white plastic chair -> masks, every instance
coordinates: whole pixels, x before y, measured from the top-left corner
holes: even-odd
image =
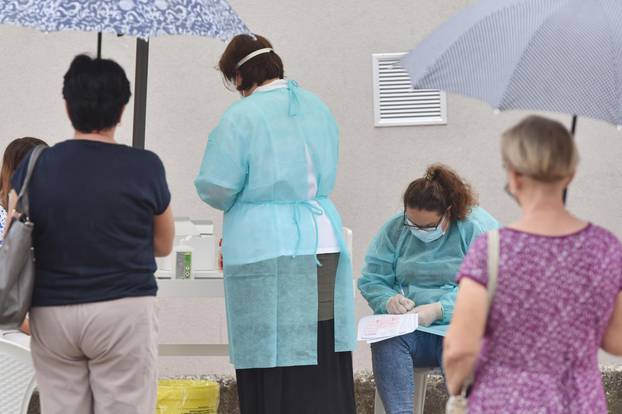
[[[351,229],[343,226],[343,230],[346,247],[347,247],[351,255],[353,254],[353,233]]]
[[[31,398],[36,386],[35,381],[35,373],[30,354],[30,350],[26,347],[4,339],[0,336],[0,413],[7,414],[27,414],[28,408]]]
[[[351,264],[353,267],[353,233],[351,229],[343,226],[343,231],[346,247],[350,254]],[[356,299],[357,285],[358,281],[354,275],[357,273],[353,271],[353,287],[354,296]]]
[[[415,394],[414,397],[414,414],[423,414],[424,410],[426,390],[427,375],[431,369],[429,368],[415,368],[414,373]],[[380,395],[376,389],[374,408],[374,414],[386,414]]]

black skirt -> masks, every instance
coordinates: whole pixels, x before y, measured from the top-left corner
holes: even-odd
[[[318,321],[318,365],[236,370],[237,382],[241,414],[356,414],[353,377],[352,356],[351,352],[334,352],[334,320]]]

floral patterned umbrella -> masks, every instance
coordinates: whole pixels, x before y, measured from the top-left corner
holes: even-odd
[[[144,148],[144,141],[146,114],[146,93],[148,66],[148,38],[162,35],[192,35],[216,38],[225,41],[238,34],[250,33],[245,24],[225,0],[0,0],[0,24],[9,24],[35,28],[45,32],[72,30],[98,32],[98,56],[101,56],[101,32],[107,32],[137,37],[136,79],[135,84],[134,133],[133,142],[134,146]]]
[[[193,35],[211,37],[226,40],[237,34],[249,32],[246,26],[225,0],[12,0],[0,2],[0,23],[31,27],[36,28],[45,32],[72,30],[115,33],[134,36],[145,39],[160,35]]]

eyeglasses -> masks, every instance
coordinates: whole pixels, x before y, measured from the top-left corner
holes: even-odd
[[[442,216],[436,225],[428,226],[419,226],[410,221],[410,220],[407,216],[405,211],[404,213],[403,220],[404,226],[427,232],[432,232],[438,229],[445,217],[445,215]]]

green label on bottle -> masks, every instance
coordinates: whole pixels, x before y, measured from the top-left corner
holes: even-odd
[[[175,279],[192,279],[192,252],[185,252],[181,251],[176,253]]]

